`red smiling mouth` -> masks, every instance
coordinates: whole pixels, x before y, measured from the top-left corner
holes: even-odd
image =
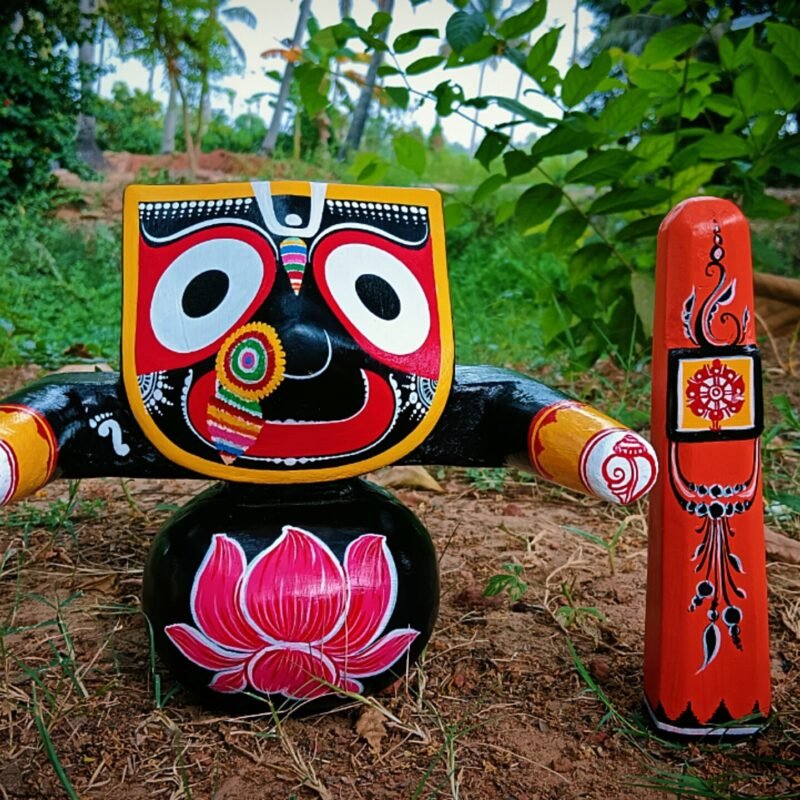
[[[370,370],[360,370],[364,381],[364,398],[361,407],[352,415],[344,419],[329,421],[266,420],[256,440],[242,458],[295,460],[348,455],[362,450],[378,442],[391,427],[395,417],[396,404],[393,390],[386,380]],[[189,417],[202,437],[211,442],[206,411],[209,400],[214,395],[216,376],[211,371],[198,380],[191,390],[188,400]]]

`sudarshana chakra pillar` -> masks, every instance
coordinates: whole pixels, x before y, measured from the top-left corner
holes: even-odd
[[[652,440],[661,467],[659,480],[651,496],[645,647],[645,703],[655,727],[666,735],[689,737],[739,737],[754,734],[765,724],[770,707],[769,650],[759,437],[763,426],[760,360],[755,335],[749,229],[743,214],[729,201],[710,197],[692,199],[679,204],[662,222],[658,239],[652,385]]]

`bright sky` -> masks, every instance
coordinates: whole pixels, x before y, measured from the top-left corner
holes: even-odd
[[[254,31],[236,21],[228,25],[248,55],[244,75],[228,77],[220,84],[236,92],[233,117],[247,110],[246,100],[257,93],[277,91],[277,83],[264,74],[270,70],[283,71],[284,62],[280,58],[262,59],[259,53],[280,46],[281,40],[293,37],[300,0],[229,0],[228,6],[245,5],[255,14],[259,23]],[[402,32],[417,28],[438,28],[443,35],[446,22],[456,9],[445,0],[430,0],[414,9],[409,0],[396,0],[394,16],[389,41]],[[568,65],[573,46],[575,0],[550,0],[546,20],[533,34],[536,39],[549,28],[564,25],[554,63],[562,73]],[[447,78],[462,85],[467,97],[477,95],[480,69],[476,66],[445,71],[441,68],[410,78],[412,86],[421,91],[428,91]],[[146,69],[137,61],[122,62],[112,56],[106,63],[113,70],[102,79],[101,94],[108,94],[115,80],[122,80],[135,87],[146,88],[148,77]],[[482,93],[514,96],[520,72],[502,60],[495,70],[487,70]],[[455,115],[442,120],[446,139],[469,146],[472,127],[468,121]],[[323,28],[339,20],[339,0],[313,0],[312,11]],[[522,100],[539,111],[555,115],[556,109],[547,99],[524,91],[535,86],[532,80],[524,79]],[[433,103],[427,103],[422,108],[407,112],[407,120],[429,131],[435,120]],[[414,52],[399,57],[401,65],[406,66],[423,55],[436,55],[437,39],[424,40]],[[353,15],[365,28],[377,6],[370,0],[355,0]],[[589,11],[580,10],[578,46],[579,52],[591,42]],[[481,124],[491,124],[508,120],[511,114],[494,108],[480,112]],[[225,94],[215,93],[212,105],[231,113],[229,101]],[[157,97],[166,103],[166,93],[162,87],[163,73],[159,70],[156,74]],[[262,102],[260,112],[268,120],[271,114],[266,97]],[[534,128],[518,131],[517,136],[525,140]],[[388,86],[399,82],[397,78],[387,80]]]

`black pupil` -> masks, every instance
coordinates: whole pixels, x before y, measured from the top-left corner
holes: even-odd
[[[372,274],[366,274],[358,277],[355,284],[356,293],[366,308],[376,316],[388,321],[397,318],[401,309],[400,299],[395,291],[388,282],[379,276]]]
[[[229,286],[229,279],[227,273],[215,269],[211,269],[199,274],[193,278],[185,288],[182,299],[182,308],[187,317],[196,318],[204,317],[216,309],[223,301],[228,292]]]

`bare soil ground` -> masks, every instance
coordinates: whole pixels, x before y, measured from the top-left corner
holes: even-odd
[[[27,502],[0,512],[0,797],[5,798],[101,798],[393,800],[397,798],[532,800],[685,797],[800,797],[800,565],[791,552],[771,553],[769,567],[774,719],[767,732],[755,741],[727,747],[667,745],[649,734],[641,715],[646,546],[646,505],[622,511],[514,475],[490,489],[497,476],[448,470],[439,476],[444,494],[407,486],[394,490],[427,524],[439,553],[442,590],[440,617],[423,661],[376,700],[315,718],[275,720],[270,714],[234,719],[215,716],[196,706],[152,653],[148,628],[140,609],[141,572],[154,534],[175,509],[204,488],[197,482],[90,480],[77,487],[55,483]],[[60,215],[86,221],[120,218],[123,185],[134,179],[186,179],[181,159],[110,154],[110,170],[103,184],[84,184],[65,173],[61,178],[85,197]],[[796,409],[800,405],[796,341],[764,341],[767,395],[787,394]],[[268,163],[220,152],[202,156],[200,180],[228,180],[239,174],[276,177]],[[768,457],[781,492],[798,491],[796,434],[781,434],[768,444]],[[485,583],[506,564],[521,564],[528,589],[520,599],[483,597]],[[625,528],[611,568],[607,552],[566,529],[573,526],[609,540],[621,524]],[[35,378],[38,368],[0,370],[0,397]],[[595,377],[598,406],[615,376]],[[781,420],[768,400],[768,428]],[[797,540],[797,524],[788,521],[785,530]]]
[[[69,486],[56,482],[27,503],[6,510],[0,553],[0,794],[4,798],[64,798],[67,780],[79,798],[329,798],[386,800],[390,798],[596,798],[606,800],[676,796],[665,784],[683,789],[682,797],[797,797],[800,785],[800,565],[772,561],[769,566],[775,722],[759,740],[731,747],[671,747],[649,736],[640,713],[645,584],[646,533],[644,505],[623,512],[531,481],[508,478],[500,491],[483,488],[458,470],[442,473],[443,494],[402,487],[395,491],[427,524],[439,552],[442,587],[441,615],[423,662],[369,706],[357,704],[322,717],[276,721],[268,714],[236,720],[212,715],[197,706],[153,656],[139,598],[143,563],[154,535],[174,509],[202,489],[200,482],[84,480],[71,502]],[[520,600],[483,597],[484,585],[508,563],[522,564],[529,589]],[[619,524],[625,525],[612,572],[607,553],[564,528],[571,525],[609,539]],[[36,368],[0,371],[0,396],[33,378]],[[775,374],[779,391],[797,383]],[[584,667],[595,689],[578,673]]]

